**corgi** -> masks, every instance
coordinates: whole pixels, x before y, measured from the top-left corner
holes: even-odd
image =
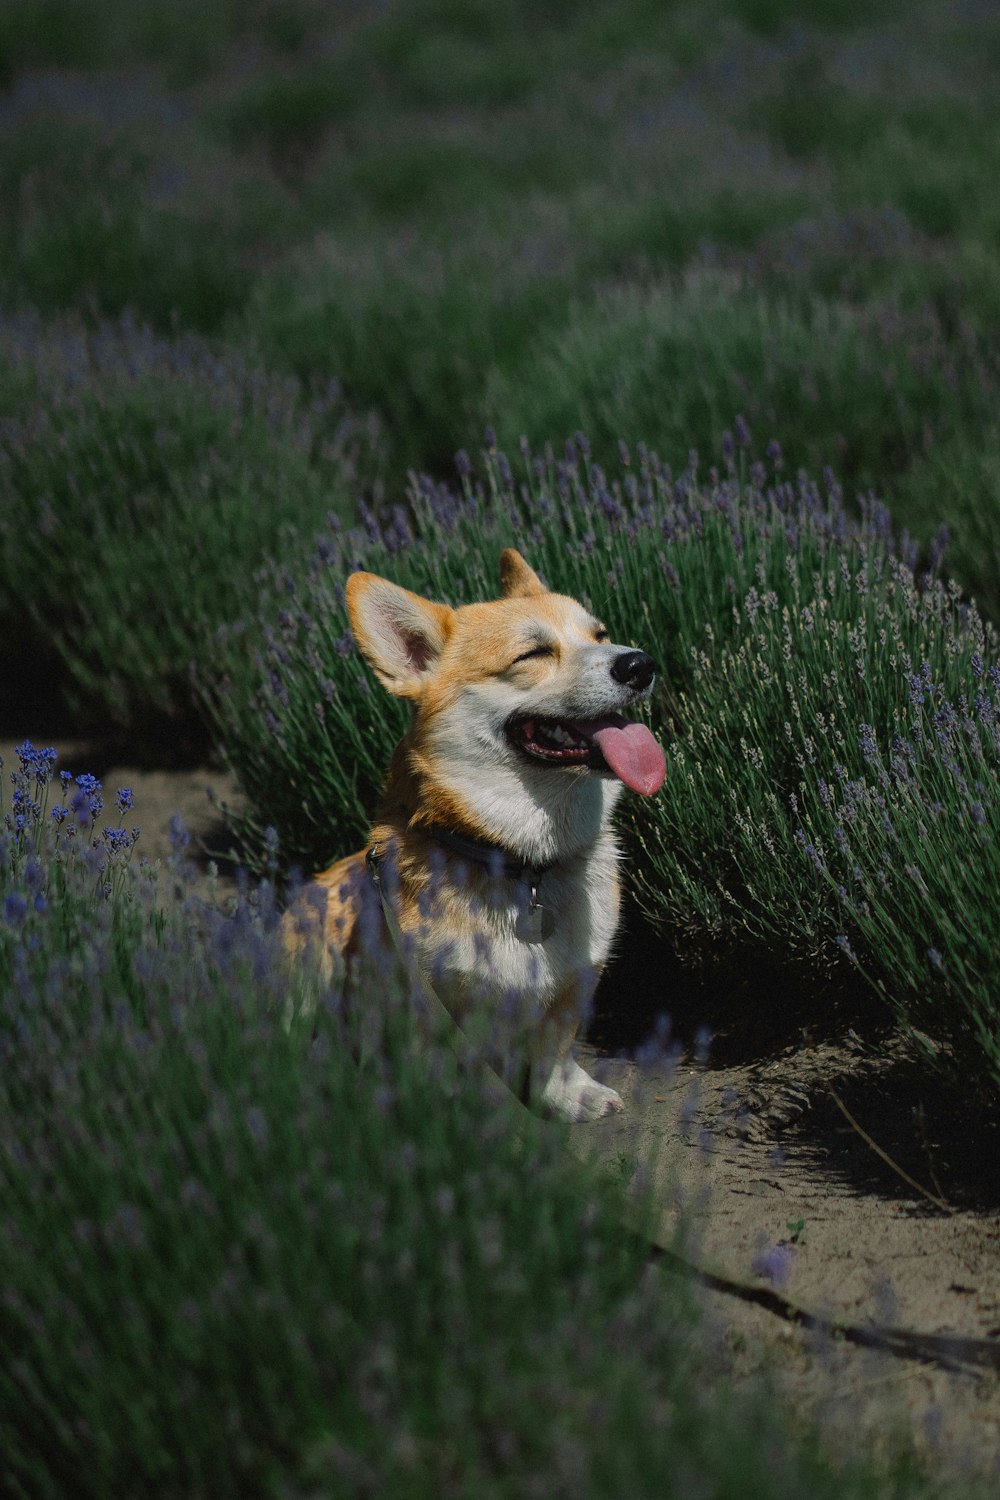
[[[610,642],[608,631],[581,602],[549,591],[516,549],[505,549],[500,556],[500,599],[456,607],[428,600],[379,576],[356,571],[346,583],[346,602],[355,642],[385,688],[412,704],[412,724],[395,750],[368,848],[339,861],[308,886],[285,918],[286,945],[294,955],[318,939],[328,975],[334,954],[348,959],[356,947],[366,881],[373,876],[392,905],[388,924],[402,934],[422,975],[460,1025],[476,1005],[493,1017],[529,1017],[531,1083],[541,1107],[570,1121],[592,1120],[624,1108],[619,1093],[593,1079],[572,1056],[573,1042],[612,946],[620,908],[619,854],[611,817],[623,787],[648,797],[659,790],[667,773],[662,749],[647,727],[625,716],[653,690],[655,664],[646,652]]]

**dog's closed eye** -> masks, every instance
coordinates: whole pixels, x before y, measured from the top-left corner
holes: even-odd
[[[549,645],[540,643],[527,650],[514,659],[512,665],[534,658],[539,658],[550,657],[555,654],[553,648]]]

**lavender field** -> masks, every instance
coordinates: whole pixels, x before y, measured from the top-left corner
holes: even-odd
[[[402,717],[355,653],[343,607],[344,579],[360,566],[452,603],[495,595],[498,551],[515,543],[551,586],[585,600],[660,666],[649,722],[668,751],[664,793],[623,810],[630,943],[602,993],[593,1039],[621,1060],[673,1015],[671,1068],[710,1030],[743,1063],[849,1040],[924,1143],[945,1118],[968,1207],[996,1210],[988,1160],[1000,1115],[1000,955],[996,935],[1000,817],[1000,330],[996,7],[976,0],[802,0],[569,0],[562,5],[476,0],[7,1],[0,20],[0,739],[16,747],[0,770],[0,1196],[0,1493],[15,1495],[971,1495],[906,1428],[846,1458],[816,1409],[785,1410],[765,1375],[742,1384],[714,1353],[684,1288],[645,1272],[642,1239],[619,1232],[632,1169],[569,1165],[560,1133],[510,1130],[448,1047],[415,1056],[404,976],[361,975],[354,1005],[384,1007],[380,1034],[360,1040],[351,1000],[281,966],[274,929],[287,886],[363,842]],[[217,839],[245,868],[212,875],[179,823],[158,867],[146,861],[131,789],[97,779],[115,764],[225,770],[241,793]],[[93,762],[56,760],[54,742],[84,745]]]

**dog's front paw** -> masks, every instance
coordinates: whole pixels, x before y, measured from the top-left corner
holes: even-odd
[[[599,1083],[571,1058],[556,1064],[541,1094],[541,1104],[558,1117],[573,1122],[592,1121],[623,1110],[624,1104],[619,1094],[613,1089]]]

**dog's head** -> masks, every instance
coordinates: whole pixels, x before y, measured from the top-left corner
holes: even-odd
[[[511,844],[511,829],[532,810],[579,820],[586,800],[602,816],[622,784],[646,796],[656,792],[664,781],[665,765],[661,748],[645,726],[629,720],[627,711],[650,694],[656,668],[647,653],[610,642],[606,628],[576,600],[550,592],[516,550],[506,549],[500,558],[501,598],[495,601],[452,608],[423,598],[373,574],[354,573],[347,582],[347,602],[355,640],[387,689],[415,704],[412,747],[423,773],[452,797],[489,836]]]

